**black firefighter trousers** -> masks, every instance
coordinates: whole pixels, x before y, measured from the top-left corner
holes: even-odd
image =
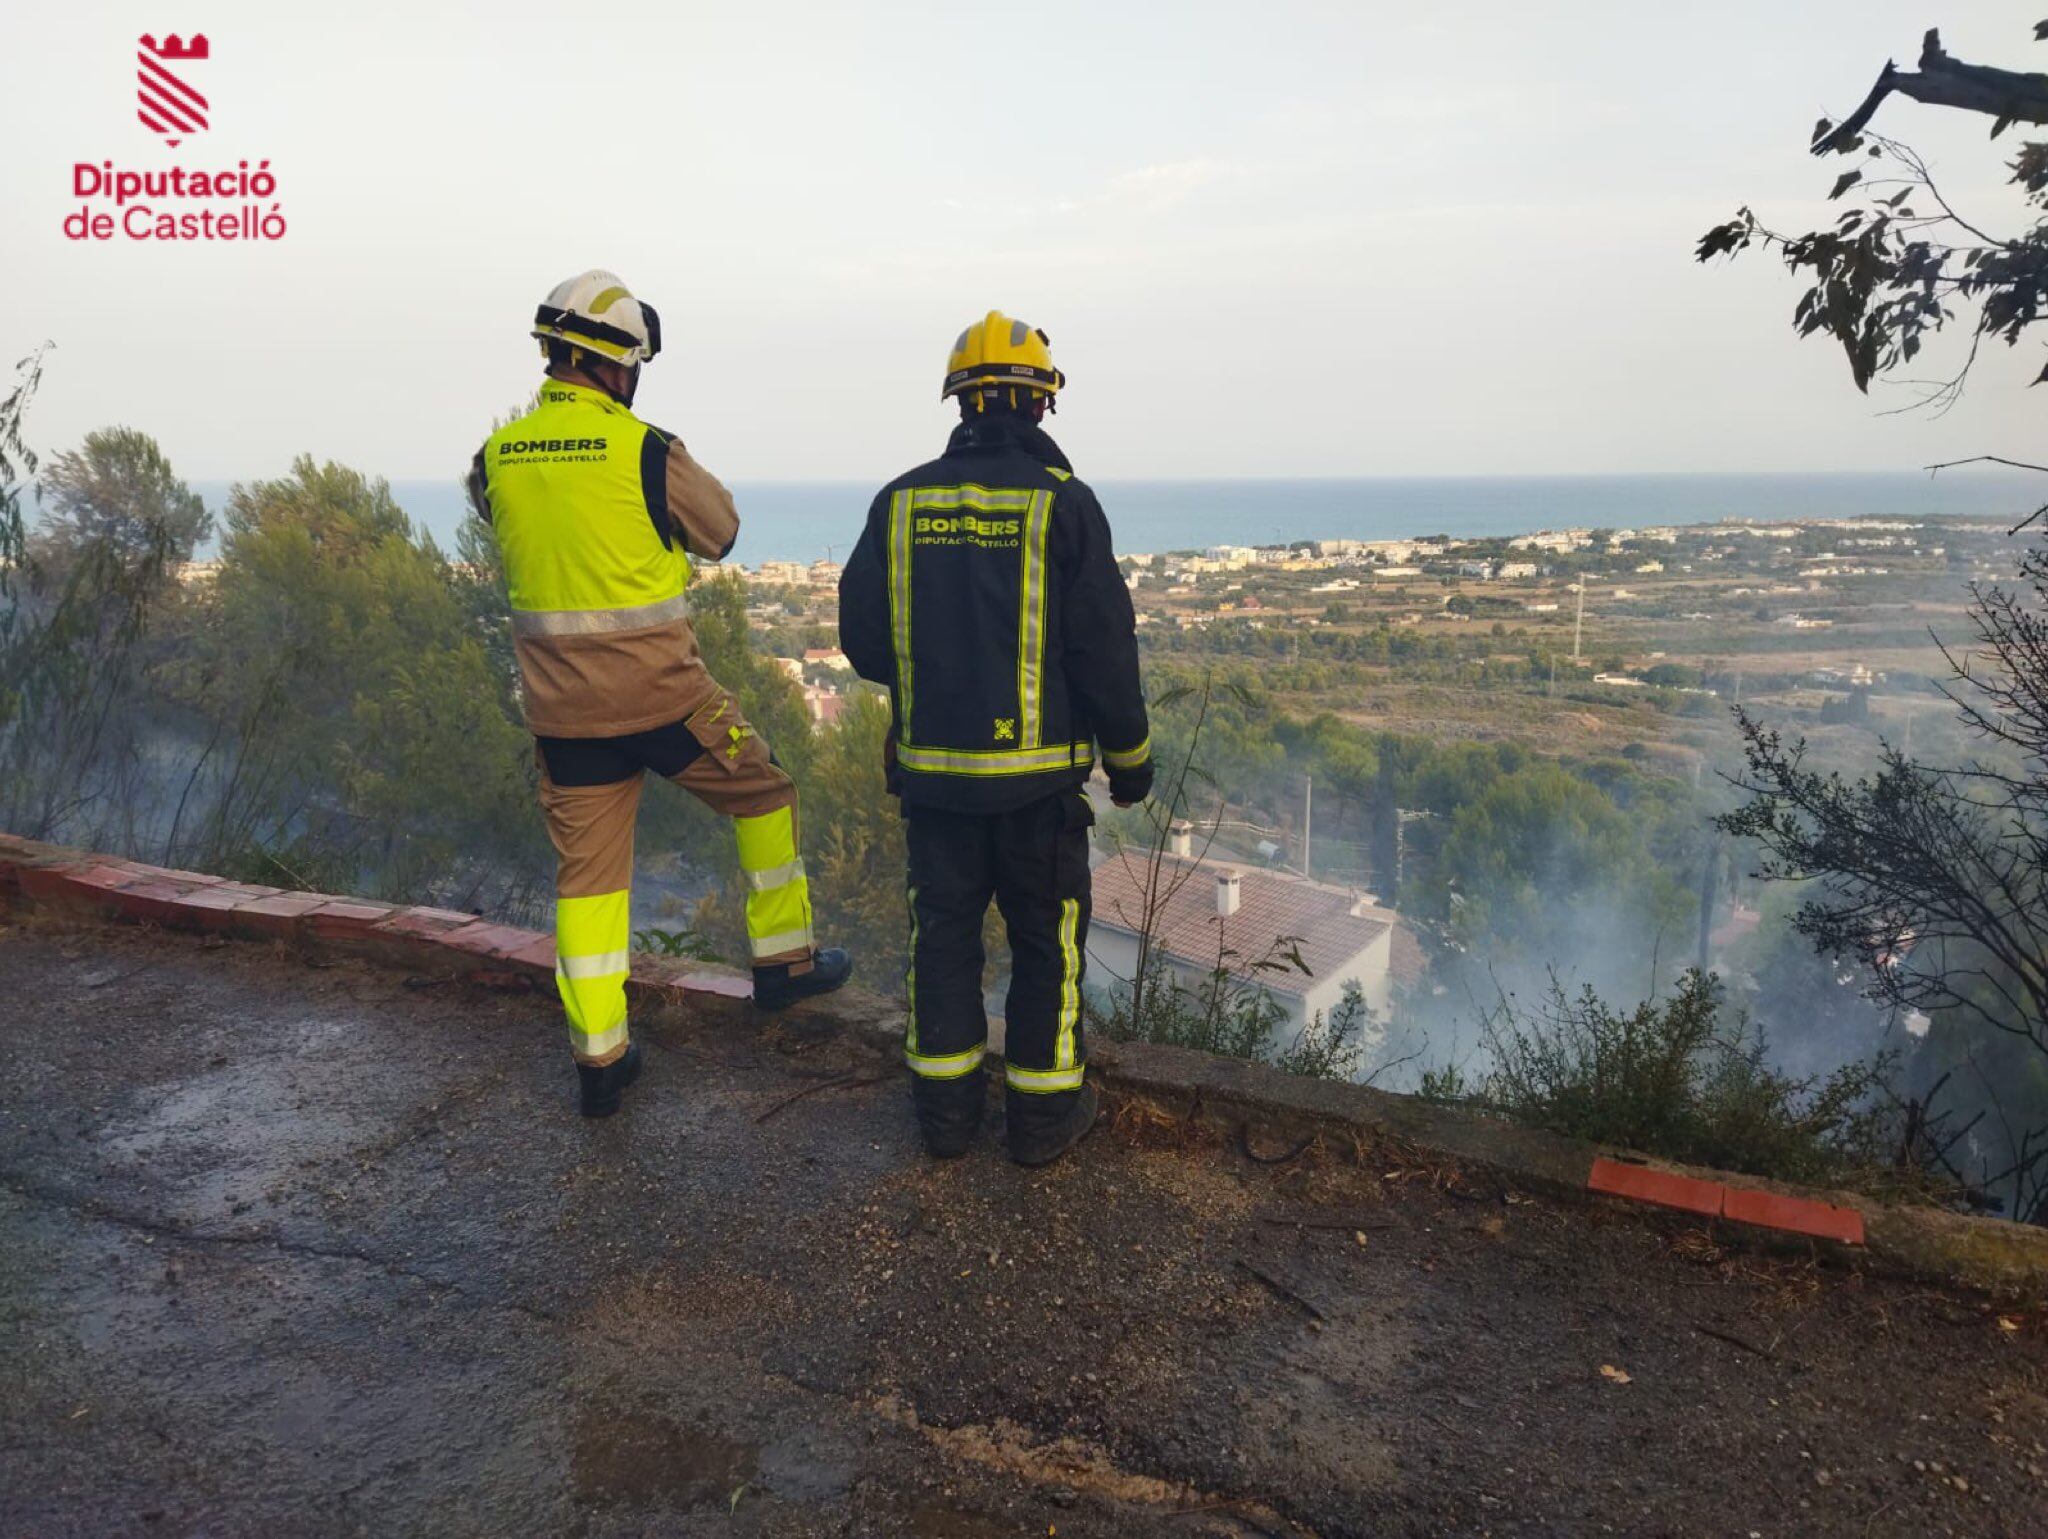
[[[1006,1007],[1007,1118],[1012,1134],[1061,1125],[1078,1097],[1085,1069],[1081,1000],[1090,909],[1089,830],[1095,818],[1086,796],[1076,787],[1005,813],[973,814],[906,806],[912,954],[906,980],[910,1003],[906,1041],[920,1119],[928,1136],[979,1123],[985,1094],[981,1065],[986,1049],[983,925],[992,896],[1003,918],[1014,963]]]

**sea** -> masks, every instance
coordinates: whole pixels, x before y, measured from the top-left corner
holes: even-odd
[[[1735,519],[1770,521],[1867,517],[1906,520],[1956,515],[2017,522],[2048,501],[2048,475],[1969,467],[1941,472],[1687,473],[1632,475],[1296,479],[1110,480],[1092,482],[1111,522],[1117,553],[1130,554],[1340,538],[1375,540],[1426,536],[1497,537],[1570,527],[1613,528],[1711,523]],[[843,559],[859,534],[875,487],[851,482],[737,482],[731,483],[744,521],[732,561]],[[416,523],[450,553],[467,504],[454,481],[398,481],[391,490]],[[228,482],[204,482],[193,485],[216,511],[227,501]]]

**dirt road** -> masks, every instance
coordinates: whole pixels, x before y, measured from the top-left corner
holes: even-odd
[[[2041,1315],[1790,1261],[1727,1253],[1687,1223],[1529,1199],[1383,1151],[1248,1147],[1126,1107],[1067,1164],[1030,1174],[988,1147],[943,1167],[918,1155],[896,1070],[857,1042],[796,1020],[752,1034],[670,1023],[648,1031],[649,1075],[617,1119],[579,1121],[552,1003],[353,963],[317,969],[255,945],[39,924],[0,933],[0,1535],[81,1535],[1587,1535],[2035,1535],[2048,1531],[2048,1351]]]

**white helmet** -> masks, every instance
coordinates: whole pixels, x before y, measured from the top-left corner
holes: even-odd
[[[536,311],[532,335],[545,341],[559,339],[630,367],[654,358],[661,349],[660,318],[652,306],[635,298],[616,275],[604,270],[590,270],[559,283]]]

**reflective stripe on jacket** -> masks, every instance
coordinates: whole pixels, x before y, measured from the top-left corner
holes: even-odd
[[[1131,602],[1111,549],[1108,524],[1090,488],[1078,481],[1050,436],[1020,416],[1000,413],[962,423],[942,457],[895,480],[877,496],[841,580],[841,645],[860,675],[891,687],[898,787],[906,802],[967,811],[997,811],[1017,806],[1086,779],[1101,743],[1104,758],[1120,769],[1144,764],[1149,751]]]
[[[593,386],[548,378],[533,411],[491,434],[474,462],[473,483],[493,523],[506,574],[525,711],[531,731],[550,737],[612,737],[668,724],[702,705],[716,687],[699,659],[686,612],[691,553],[717,560],[729,550],[739,524],[729,494],[675,439],[642,422],[621,404]]]

